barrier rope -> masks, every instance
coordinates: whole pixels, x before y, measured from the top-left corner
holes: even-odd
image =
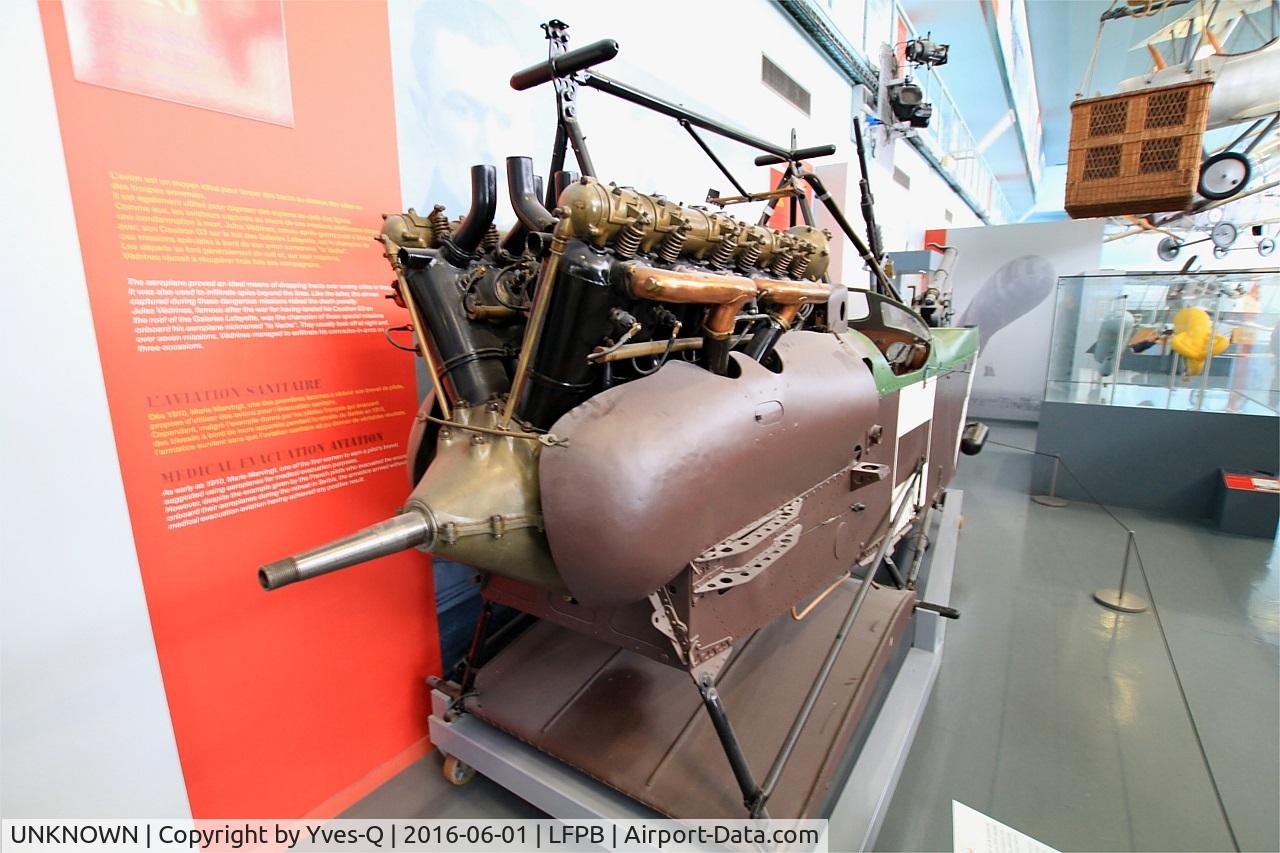
[[[1152,614],[1168,660],[1182,704],[1193,734],[1196,746],[1205,769],[1219,810],[1235,851],[1242,851],[1209,758],[1178,667],[1175,660],[1139,546],[1135,531],[1122,521],[1111,509],[1101,502],[1061,456],[998,441],[988,437],[987,443],[1038,456],[1056,459],[1086,495],[1088,500],[1100,508],[1131,537],[1134,551],[1150,604]]]

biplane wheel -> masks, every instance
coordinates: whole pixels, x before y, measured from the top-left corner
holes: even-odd
[[[1215,247],[1225,250],[1229,248],[1236,241],[1238,234],[1238,230],[1234,224],[1228,221],[1221,221],[1214,225],[1210,233],[1210,238]]]
[[[1157,253],[1159,258],[1164,261],[1171,261],[1177,258],[1181,248],[1181,243],[1176,239],[1172,237],[1164,237],[1160,241],[1157,247]]]
[[[1211,200],[1221,200],[1230,198],[1242,190],[1249,181],[1251,174],[1251,165],[1249,160],[1244,154],[1233,151],[1224,151],[1210,157],[1202,163],[1198,187],[1198,192],[1204,197]]]
[[[466,785],[474,779],[476,772],[474,768],[462,762],[454,756],[449,755],[445,757],[442,769],[445,779],[454,785],[459,786]]]
[[[1275,240],[1271,238],[1262,238],[1259,242],[1257,246],[1258,255],[1265,257],[1269,256],[1274,253],[1276,246]]]

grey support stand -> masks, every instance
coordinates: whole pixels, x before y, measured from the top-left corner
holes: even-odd
[[[936,612],[920,609],[915,614],[914,639],[851,771],[835,799],[829,815],[828,850],[866,850],[873,846],[935,683],[942,660],[946,620]],[[642,804],[590,778],[554,758],[468,714],[452,715],[448,695],[433,690],[430,737],[440,751],[501,785],[556,819],[651,819],[661,817]],[[920,599],[941,605],[949,605],[964,493],[948,489],[942,512],[930,514],[935,521],[928,538],[933,544],[927,552],[926,584]]]
[[[1128,530],[1121,578],[1119,588],[1104,588],[1094,593],[1095,600],[1104,607],[1121,612],[1130,613],[1138,613],[1146,611],[1150,606],[1146,599],[1131,592],[1126,592],[1126,584],[1130,558],[1134,545],[1134,530]]]
[[[1067,506],[1071,502],[1056,495],[1056,487],[1058,478],[1059,466],[1059,457],[1055,455],[1053,458],[1053,464],[1050,487],[1049,491],[1047,495],[1033,495],[1031,500],[1044,506],[1058,508]]]

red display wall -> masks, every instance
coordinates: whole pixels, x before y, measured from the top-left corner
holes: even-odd
[[[385,296],[390,273],[373,240],[384,212],[400,209],[387,14],[383,4],[69,0],[41,8],[101,363],[156,647],[192,811],[196,817],[329,816],[426,750],[427,693],[422,679],[440,669],[428,560],[411,552],[267,595],[256,584],[256,566],[390,516],[408,492],[402,457],[416,399],[411,357],[387,345],[382,331],[407,319]],[[58,251],[58,222],[41,225],[50,251]]]

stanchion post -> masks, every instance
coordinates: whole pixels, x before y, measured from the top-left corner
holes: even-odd
[[[1094,593],[1094,598],[1100,605],[1116,611],[1128,613],[1137,613],[1146,611],[1149,607],[1148,601],[1144,598],[1135,594],[1126,592],[1127,573],[1129,568],[1130,558],[1134,548],[1134,531],[1130,528],[1127,532],[1126,546],[1119,588],[1104,588]]]
[[[1048,494],[1033,495],[1031,500],[1044,506],[1058,508],[1067,506],[1070,502],[1056,495],[1056,488],[1058,477],[1060,457],[1054,453],[1050,487]]]

